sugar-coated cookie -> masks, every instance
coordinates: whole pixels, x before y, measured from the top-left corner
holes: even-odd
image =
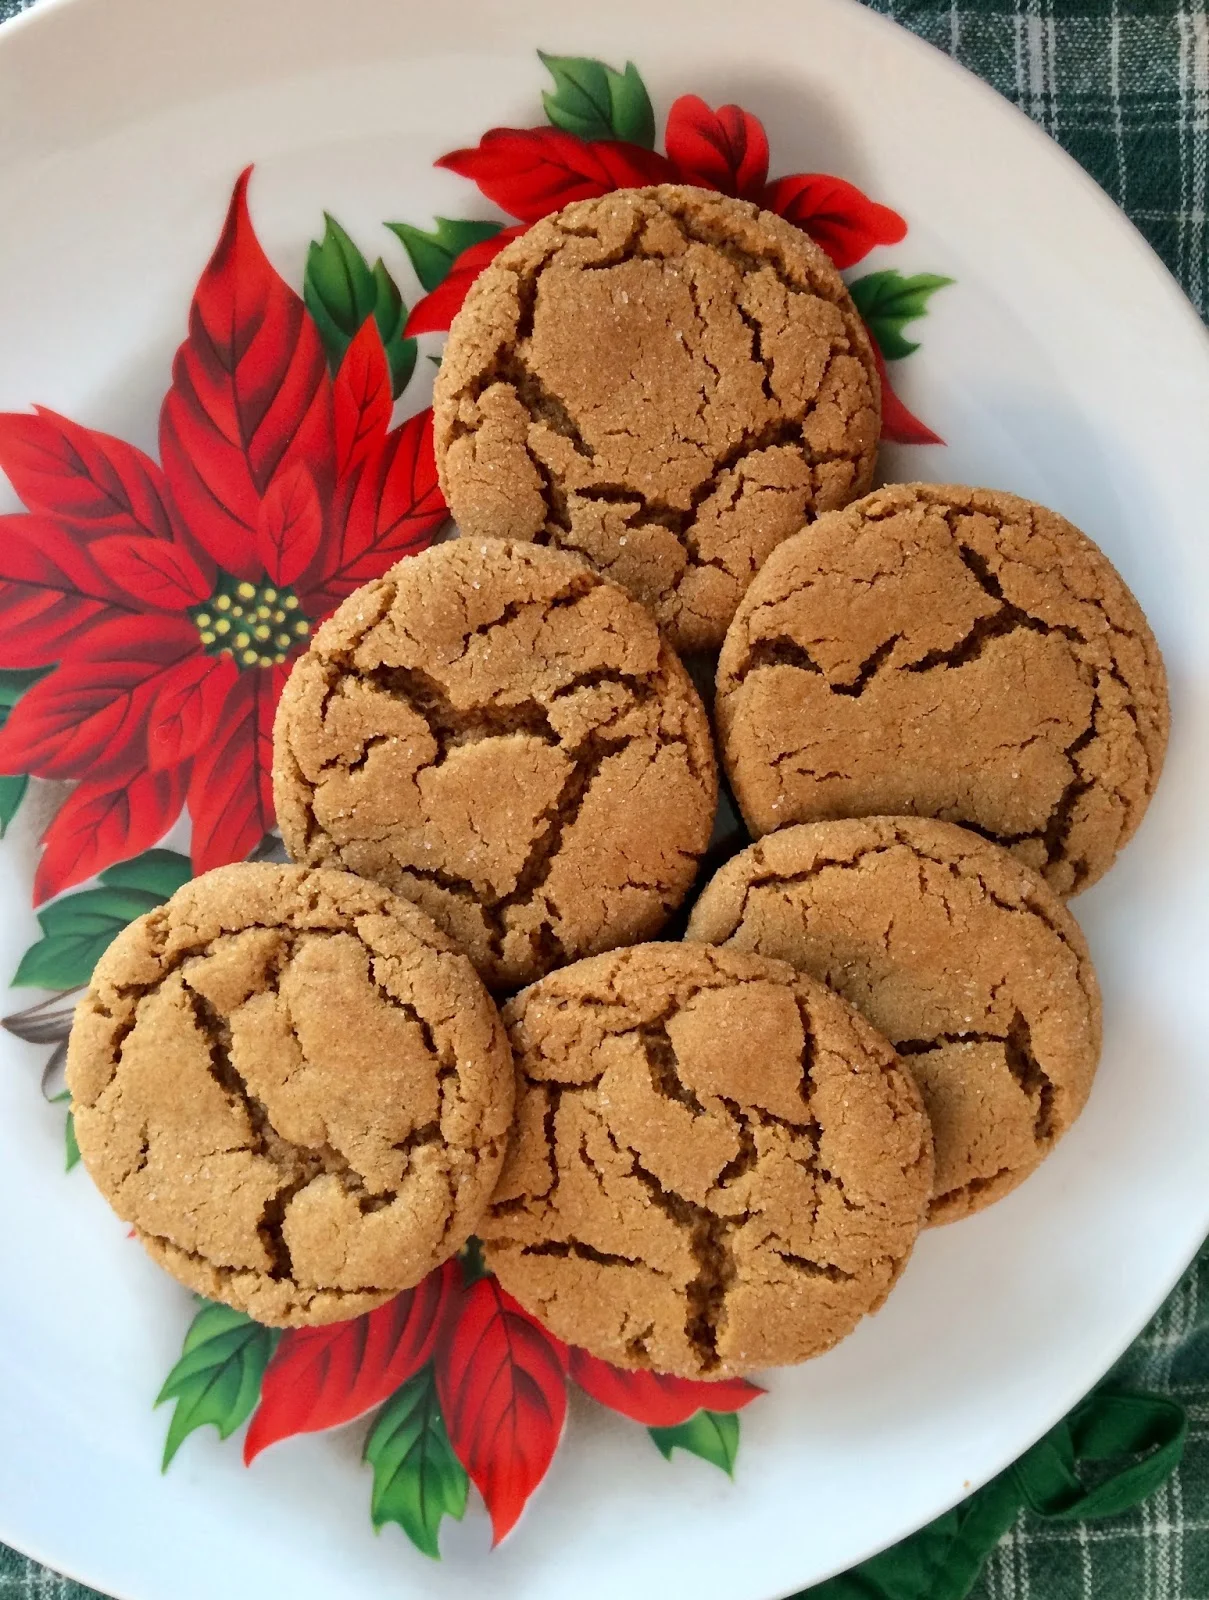
[[[831,1347],[883,1301],[906,1262],[926,1212],[932,1181],[932,1137],[915,1084],[881,1036],[836,994],[784,963],[702,944],[643,945],[579,962],[547,977],[511,1001],[505,1012],[518,1069],[517,1121],[491,1210],[480,1229],[489,1262],[505,1288],[558,1336],[616,1364],[707,1379],[805,1359]]]
[[[1031,1173],[1079,1114],[1090,1090],[1100,1049],[1101,999],[1086,943],[1073,917],[1035,871],[1002,849],[955,825],[918,818],[870,818],[790,827],[768,836],[730,860],[707,885],[693,910],[687,937],[785,960],[836,989],[887,1037],[917,1080],[932,1122],[936,1165],[931,1221],[950,1222],[997,1200]]]
[[[649,605],[677,649],[716,648],[752,575],[775,546],[810,517],[866,492],[871,483],[880,428],[880,387],[871,344],[846,288],[827,255],[797,227],[746,202],[689,187],[620,191],[572,205],[526,230],[477,278],[452,325],[434,398],[435,441],[442,486],[463,534],[532,539],[574,549]]]
[[[919,814],[966,824],[1016,853],[1066,896],[1098,880],[1137,827],[1158,782],[1169,724],[1163,660],[1140,607],[1106,556],[1090,539],[1052,511],[1005,493],[951,486],[891,485],[820,521],[777,550],[752,583],[727,635],[718,671],[716,713],[724,762],[748,825],[759,836],[785,824],[845,816]]]
[[[221,868],[184,885],[166,904],[127,926],[103,955],[77,1012],[68,1052],[68,1076],[80,1153],[97,1186],[158,1262],[190,1288],[272,1325],[320,1324],[359,1315],[412,1285],[461,1247],[478,1222],[500,1169],[515,1096],[511,1055],[498,1013],[470,964],[418,909],[377,886],[337,872],[248,863]]]
[[[466,950],[491,988],[510,990],[575,957],[654,936],[687,893],[711,833],[716,803],[716,767],[705,710],[683,667],[649,615],[628,593],[564,552],[521,543],[458,539],[408,559],[346,600],[316,636],[284,689],[275,727],[274,792],[285,843],[295,860],[341,867],[375,879],[418,903]]]

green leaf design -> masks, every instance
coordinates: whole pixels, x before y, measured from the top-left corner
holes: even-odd
[[[12,776],[0,776],[0,838],[4,837],[7,828],[15,816],[28,788],[28,775],[14,775]]]
[[[740,1420],[737,1413],[715,1413],[700,1410],[684,1424],[668,1428],[649,1427],[648,1431],[664,1458],[669,1460],[673,1450],[679,1448],[694,1454],[732,1476],[739,1446]]]
[[[70,1172],[79,1162],[81,1158],[75,1132],[74,1117],[73,1111],[69,1108],[66,1114],[65,1127],[65,1171]]]
[[[169,849],[155,848],[127,861],[115,864],[100,873],[100,882],[108,887],[153,895],[160,901],[166,900],[193,876],[190,860],[187,856]]]
[[[462,1271],[463,1283],[467,1288],[481,1277],[490,1276],[490,1270],[486,1265],[482,1245],[477,1236],[471,1235],[457,1257]]]
[[[953,278],[927,273],[906,277],[894,268],[865,275],[848,285],[853,300],[886,359],[901,359],[919,348],[918,343],[906,339],[902,331],[905,324],[927,314],[929,299],[937,290],[953,283]]]
[[[0,712],[6,716],[11,711],[22,694],[37,681],[53,669],[49,667],[29,669],[10,669],[0,670]]]
[[[470,246],[495,236],[505,226],[499,222],[436,217],[436,230],[428,232],[405,223],[388,223],[384,225],[400,239],[425,292],[430,293],[444,281],[455,259]]]
[[[338,370],[348,347],[369,316],[374,316],[385,348],[395,399],[402,393],[413,372],[416,358],[416,341],[402,338],[406,315],[402,296],[381,259],[372,268],[351,238],[334,218],[325,212],[325,231],[322,241],[313,241],[309,247],[304,284],[304,300],[322,339],[333,376]]]
[[[10,713],[23,693],[44,675],[50,668],[12,669],[0,671],[0,729],[4,726]],[[28,787],[28,775],[0,775],[0,838],[3,838],[8,826],[14,818]]]
[[[348,344],[376,307],[377,291],[371,270],[357,246],[334,218],[325,212],[325,231],[322,241],[312,241],[309,248],[304,283],[305,302],[321,333],[333,370],[337,369]]]
[[[628,62],[622,74],[611,73],[609,83],[613,126],[617,137],[651,150],[655,144],[655,122],[653,108],[645,85],[633,63]]]
[[[402,337],[407,315],[407,310],[399,290],[387,270],[383,261],[379,259],[372,270],[375,287],[375,317],[386,353],[391,379],[393,397],[397,399],[406,388],[414,371],[417,357],[417,340]]]
[[[431,1363],[400,1388],[383,1407],[366,1442],[364,1458],[374,1469],[370,1514],[376,1532],[392,1520],[398,1524],[417,1548],[434,1559],[440,1559],[439,1530],[445,1515],[460,1521],[467,1507],[468,1474],[454,1455],[440,1410]]]
[[[259,1398],[264,1371],[279,1334],[229,1307],[207,1303],[197,1313],[185,1337],[181,1357],[171,1371],[155,1402],[156,1406],[171,1400],[176,1402],[165,1445],[162,1467],[166,1470],[186,1436],[204,1425],[214,1425],[223,1440],[249,1417]]]
[[[154,849],[102,872],[100,887],[67,895],[51,903],[37,914],[43,937],[27,950],[12,981],[14,987],[33,986],[65,990],[88,982],[96,962],[115,936],[130,922],[164,902],[192,874],[187,858],[172,850]]]
[[[620,73],[597,59],[553,56],[537,52],[554,80],[556,90],[543,92],[543,104],[550,124],[586,139],[622,139],[653,150],[655,139],[655,120],[650,98],[635,65],[630,61]]]
[[[65,1132],[65,1171],[70,1172],[79,1162],[81,1158],[75,1133],[74,1118],[70,1103],[71,1097],[69,1089],[53,1097],[49,1103],[54,1104],[66,1103],[68,1107],[66,1115]]]

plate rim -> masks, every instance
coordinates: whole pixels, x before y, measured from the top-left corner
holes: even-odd
[[[1124,249],[1127,238],[1136,267],[1144,267],[1156,293],[1162,296],[1168,313],[1176,312],[1193,335],[1188,344],[1198,352],[1204,380],[1209,389],[1209,330],[1174,274],[1130,217],[1067,150],[1024,111],[957,59],[892,17],[855,0],[809,0],[812,10],[859,22],[882,47],[930,61],[953,81],[975,89],[985,115],[1009,130],[1024,131],[1036,152],[1046,152],[1049,162],[1075,181],[1085,200],[1095,206],[1104,224],[1111,224]],[[1134,1315],[1126,1338],[1113,1341],[1114,1352],[1097,1373],[1034,1431],[1020,1451],[970,1481],[969,1487],[932,1513],[937,1518],[966,1499],[1022,1455],[1057,1424],[1096,1385],[1131,1346],[1171,1295],[1205,1243],[1204,1232],[1171,1274],[1160,1294]],[[54,19],[99,9],[105,0],[36,0],[35,4],[0,23],[0,67],[20,40],[41,30]],[[88,1588],[90,1579],[15,1538],[0,1505],[0,1539],[20,1555]],[[879,1537],[850,1560],[810,1580],[820,1584],[902,1541],[924,1525],[911,1520],[890,1538]],[[113,1600],[139,1600],[129,1589],[108,1589]],[[1205,1221],[1209,1226],[1209,1197],[1207,1193]],[[196,5],[197,0],[178,0],[179,4]],[[777,1592],[764,1600],[779,1600]]]

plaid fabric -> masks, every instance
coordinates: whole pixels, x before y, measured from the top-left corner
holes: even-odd
[[[871,5],[954,57],[1022,109],[1075,157],[1135,222],[1184,287],[1203,318],[1209,316],[1209,6],[1197,0],[967,0],[870,0]]]
[[[971,1594],[971,1600],[1206,1600],[1209,1595],[1209,1248],[1208,1244],[1148,1328],[1117,1365],[1115,1377],[1130,1386],[1170,1396],[1186,1407],[1191,1425],[1182,1464],[1166,1483],[1134,1512],[1092,1523],[1045,1523],[1024,1513],[996,1548]]]
[[[1177,277],[1204,318],[1209,312],[1209,0],[868,0],[871,5],[959,60],[1022,109],[1068,150],[1131,217]],[[1187,1406],[1192,1425],[1183,1465],[1138,1511],[1097,1523],[1044,1525],[1024,1515],[997,1547],[973,1592],[972,1600],[1209,1600],[1209,1246],[1117,1369],[1122,1381],[1172,1396]],[[0,1546],[0,1600],[86,1600],[92,1593]],[[0,0],[0,21],[26,8],[32,0]]]

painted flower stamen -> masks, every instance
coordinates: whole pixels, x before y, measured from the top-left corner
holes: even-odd
[[[311,631],[311,621],[300,613],[299,599],[290,589],[268,583],[256,584],[221,573],[216,588],[208,600],[190,610],[204,652],[215,657],[230,656],[241,669],[264,668],[283,664],[291,651],[306,643]]]

